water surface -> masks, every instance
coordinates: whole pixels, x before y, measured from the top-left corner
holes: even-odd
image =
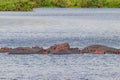
[[[7,47],[30,46],[37,45],[42,46],[46,48],[56,43],[60,43],[67,42],[73,47],[77,47],[82,48],[89,45],[94,44],[101,44],[118,48],[120,48],[120,14],[120,10],[118,9],[34,9],[33,12],[0,12],[0,46],[3,47]],[[0,60],[0,80],[120,80],[120,56],[118,55],[107,54],[103,55],[96,55],[88,54],[80,55],[76,54],[70,55],[19,55],[10,55],[6,54],[0,54],[1,59]]]

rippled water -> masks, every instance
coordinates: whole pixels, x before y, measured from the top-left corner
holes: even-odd
[[[56,43],[69,42],[69,44],[73,47],[77,47],[82,48],[89,45],[94,44],[102,44],[118,48],[120,48],[120,14],[120,10],[118,9],[34,9],[34,11],[32,12],[0,12],[0,46],[3,47],[10,46],[8,47],[26,46],[30,46],[37,45],[42,46],[46,48]],[[106,55],[96,55],[88,54],[80,55],[76,54],[68,55],[36,55],[38,54],[32,55],[8,55],[7,53],[3,54],[1,52],[0,57],[0,80],[120,80],[120,55],[104,54]]]

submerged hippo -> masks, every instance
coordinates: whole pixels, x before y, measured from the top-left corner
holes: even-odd
[[[36,48],[24,47],[20,47],[12,49],[9,51],[9,54],[32,54],[39,53],[43,53],[43,48]]]
[[[47,50],[49,50],[51,54],[60,54],[58,55],[63,54],[73,54],[80,53],[80,52],[79,48],[70,48],[70,45],[68,43],[65,43],[61,44],[56,44],[52,46]]]
[[[80,53],[93,53],[100,54],[111,53],[120,54],[120,50],[115,48],[110,47],[102,45],[92,45],[87,47],[86,47],[80,51],[82,52]]]

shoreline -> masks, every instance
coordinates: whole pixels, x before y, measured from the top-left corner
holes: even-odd
[[[42,0],[38,1],[24,0],[23,1],[19,0],[15,0],[14,2],[12,1],[6,1],[2,0],[0,4],[0,10],[3,11],[30,11],[34,8],[45,8],[43,7],[48,8],[119,8],[119,5],[120,1],[105,0],[101,1],[97,0],[93,1],[95,0],[84,0],[86,1],[82,0],[50,0],[40,1]]]

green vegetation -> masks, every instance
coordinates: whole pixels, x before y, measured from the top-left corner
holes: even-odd
[[[59,8],[57,7],[62,8],[120,8],[120,0],[0,0],[0,11],[29,11],[33,9],[34,8],[42,8],[40,7],[44,8],[42,7],[52,8],[56,7]]]

